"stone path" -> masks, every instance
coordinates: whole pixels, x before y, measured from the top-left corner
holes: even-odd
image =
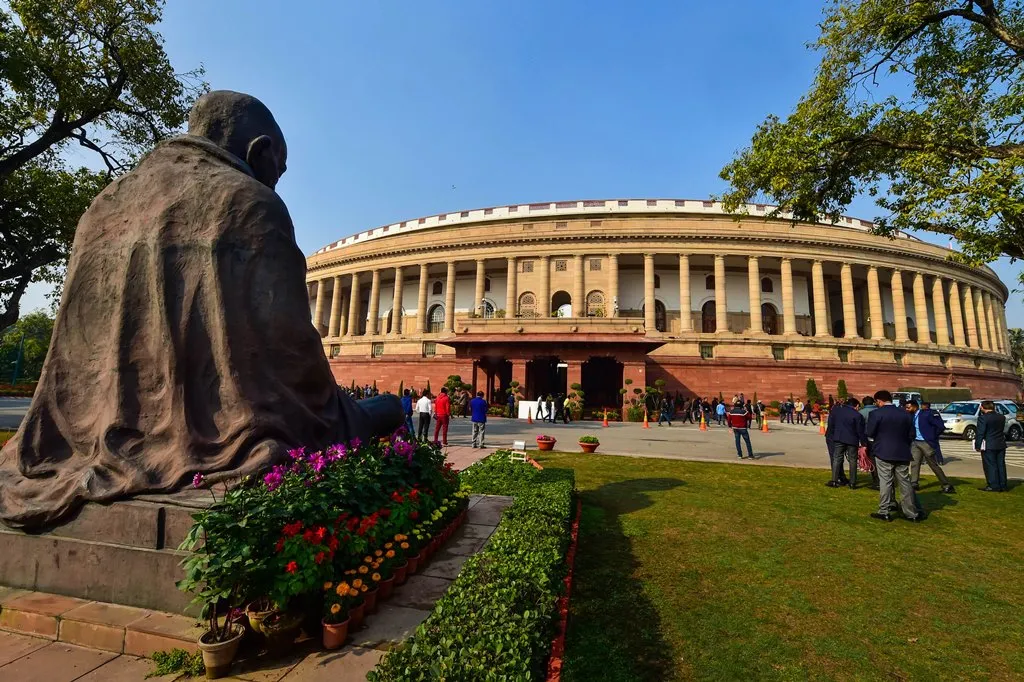
[[[197,632],[192,618],[33,592],[0,588],[0,680],[15,682],[138,682],[154,668],[151,661],[139,655],[175,646],[194,649]],[[464,562],[484,547],[513,498],[473,495],[466,522],[437,554],[368,619],[365,627],[350,636],[350,643],[339,651],[324,651],[312,639],[299,644],[291,656],[270,660],[260,657],[236,663],[231,680],[251,682],[344,682],[363,680],[388,649],[409,637],[432,610],[435,603],[459,573]],[[451,447],[449,454],[455,468],[464,468],[486,454],[485,450]],[[176,675],[153,678],[159,682],[184,682],[193,678]]]

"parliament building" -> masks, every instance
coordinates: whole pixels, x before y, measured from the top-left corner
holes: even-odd
[[[549,202],[458,211],[381,226],[334,242],[308,257],[307,278],[311,316],[339,385],[376,383],[380,391],[431,385],[435,392],[452,373],[499,402],[511,381],[518,381],[526,398],[565,391],[575,383],[582,384],[589,408],[619,406],[619,388],[646,386],[664,378],[667,390],[692,395],[756,394],[765,401],[804,394],[807,378],[814,378],[822,394],[835,394],[842,379],[853,396],[906,387],[969,387],[975,397],[1016,397],[1020,387],[1011,362],[1004,307],[1009,291],[991,269],[969,267],[949,260],[950,251],[905,234],[892,239],[872,234],[870,222],[844,217],[836,224],[811,224],[764,217],[773,207],[751,204],[743,216],[728,215],[718,202],[702,200],[634,199]]]

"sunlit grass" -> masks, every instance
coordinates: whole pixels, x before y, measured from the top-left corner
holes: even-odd
[[[925,523],[913,525],[901,520],[886,524],[868,517],[877,508],[877,492],[826,488],[822,471],[556,453],[537,458],[546,467],[574,467],[584,507],[568,638],[565,677],[566,681],[695,679],[1024,679],[1024,529],[1022,487],[1005,494],[982,493],[975,481],[961,481],[956,495],[942,495],[934,479],[925,478],[920,498],[929,515]]]

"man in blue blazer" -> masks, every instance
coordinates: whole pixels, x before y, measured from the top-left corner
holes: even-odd
[[[981,403],[981,413],[978,418],[976,435],[974,443],[975,450],[981,452],[984,472],[988,484],[982,490],[988,492],[1005,492],[1007,488],[1007,479],[1005,459],[1006,448],[1005,425],[1005,416],[996,412],[994,402],[986,400]]]
[[[874,518],[886,521],[892,521],[890,510],[894,505],[894,478],[900,489],[900,505],[904,516],[908,521],[917,522],[921,520],[909,474],[909,465],[912,460],[911,445],[916,437],[913,418],[908,412],[893,405],[891,393],[882,389],[873,395],[878,408],[870,413],[865,430],[866,436],[873,440],[873,452],[878,473],[880,490],[879,501],[879,511],[870,515]]]
[[[917,400],[910,400],[905,405],[906,411],[911,414],[914,421],[915,433],[915,439],[911,446],[912,460],[910,475],[913,490],[919,490],[920,471],[922,462],[926,460],[929,466],[940,482],[944,493],[953,493],[955,490],[939,465],[936,457],[940,447],[939,438],[945,430],[945,425],[938,413],[930,409],[926,410],[920,409]]]
[[[865,433],[865,420],[858,411],[859,401],[855,398],[849,397],[845,404],[838,404],[829,415],[826,431],[826,441],[831,443],[830,451],[832,470],[832,479],[827,485],[831,487],[841,487],[843,478],[844,460],[849,463],[850,476],[847,483],[851,489],[856,488],[858,458],[857,453],[858,447],[868,445]]]

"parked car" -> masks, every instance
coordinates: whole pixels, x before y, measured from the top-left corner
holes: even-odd
[[[980,413],[981,400],[956,401],[944,407],[940,412],[945,424],[948,434],[957,435],[968,441],[973,441],[977,431],[977,420]],[[1020,440],[1024,434],[1024,425],[1016,419],[1018,411],[1016,404],[1012,401],[1000,400],[994,401],[996,411],[1007,418],[1005,430],[1008,439],[1013,441]]]

